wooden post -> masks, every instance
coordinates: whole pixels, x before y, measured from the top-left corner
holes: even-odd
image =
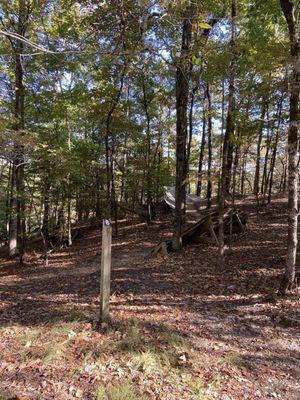
[[[111,244],[112,230],[111,223],[109,219],[103,219],[102,240],[101,266],[100,289],[100,322],[104,322],[110,320],[109,313],[109,305],[110,289],[111,267]]]
[[[218,245],[219,247],[219,243],[218,238],[214,230],[213,224],[211,218],[209,220],[209,228],[211,235],[213,238],[217,246]]]

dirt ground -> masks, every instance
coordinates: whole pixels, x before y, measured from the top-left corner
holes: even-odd
[[[258,217],[251,202],[239,205],[249,213],[249,223],[245,235],[232,242],[227,252],[225,272],[217,272],[217,247],[200,244],[189,245],[177,253],[170,253],[168,257],[146,258],[152,246],[171,234],[171,216],[164,216],[149,228],[142,224],[130,225],[128,221],[121,222],[119,237],[113,239],[113,259],[111,309],[112,325],[103,324],[97,331],[96,326],[99,304],[99,277],[101,242],[101,229],[82,225],[72,248],[58,250],[51,254],[48,268],[38,256],[41,252],[39,241],[31,241],[29,248],[29,266],[20,268],[6,258],[4,249],[0,249],[0,399],[93,399],[126,400],[149,399],[165,400],[246,399],[273,399],[300,400],[300,325],[299,292],[285,298],[277,297],[275,293],[284,266],[286,249],[286,199],[276,199],[271,207],[264,209]]]

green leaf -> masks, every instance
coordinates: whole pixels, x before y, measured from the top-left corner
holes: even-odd
[[[200,22],[199,21],[198,25],[200,28],[205,29],[212,29],[212,26],[206,22],[204,21]]]

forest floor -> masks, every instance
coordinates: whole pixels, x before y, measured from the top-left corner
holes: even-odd
[[[59,250],[50,255],[49,267],[45,267],[37,257],[41,245],[37,240],[30,243],[29,266],[20,268],[4,257],[4,249],[0,249],[0,399],[85,399],[133,400],[142,399],[173,400],[208,400],[273,399],[300,400],[300,328],[299,293],[286,298],[280,298],[275,295],[283,268],[286,249],[286,200],[278,198],[257,217],[252,202],[241,205],[250,215],[247,233],[233,242],[227,253],[225,272],[217,272],[217,247],[200,244],[187,246],[180,252],[171,254],[167,257],[147,258],[148,250],[171,232],[171,216],[163,217],[147,229],[144,224],[121,226],[119,239],[113,239],[113,262],[111,307],[112,325],[103,324],[99,330],[95,329],[99,306],[99,280],[101,233],[99,228],[82,226],[72,248]]]

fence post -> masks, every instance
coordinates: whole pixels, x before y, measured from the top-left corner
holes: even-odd
[[[104,322],[110,320],[109,311],[110,284],[111,274],[111,246],[112,230],[111,223],[109,219],[103,219],[102,236],[102,242],[101,265],[100,288],[100,322]]]

